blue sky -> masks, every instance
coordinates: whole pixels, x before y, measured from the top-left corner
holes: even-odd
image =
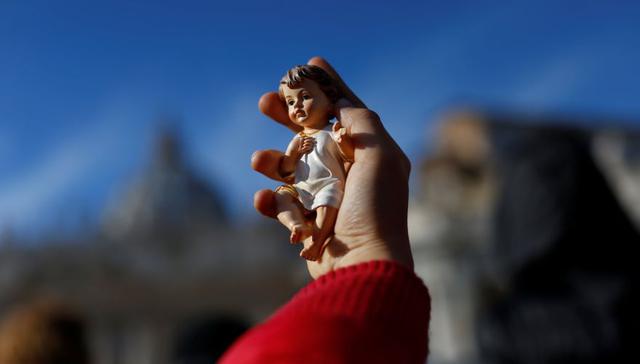
[[[286,69],[319,54],[329,59],[366,103],[380,114],[391,133],[416,163],[424,151],[439,110],[458,101],[511,109],[556,112],[640,121],[640,76],[637,70],[640,63],[640,6],[625,2],[590,1],[502,1],[352,1],[297,2],[235,1],[225,5],[212,1],[25,1],[4,0],[0,2],[0,230],[10,227],[19,232],[29,233],[76,225],[81,218],[96,222],[109,198],[114,196],[147,164],[159,116],[170,115],[180,119],[179,126],[193,168],[223,192],[228,207],[237,220],[259,218],[251,209],[252,191],[276,185],[251,171],[247,162],[255,149],[284,148],[291,136],[288,131],[271,123],[257,111],[257,100],[263,92],[273,89]]]

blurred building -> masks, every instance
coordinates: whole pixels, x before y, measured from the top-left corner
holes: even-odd
[[[639,319],[631,314],[638,304],[638,273],[634,260],[640,222],[640,133],[626,128],[591,129],[568,127],[564,121],[472,111],[454,111],[442,118],[434,147],[417,169],[419,183],[410,203],[409,226],[416,270],[429,286],[432,298],[430,363],[565,363],[616,362],[629,345]],[[212,362],[247,327],[269,315],[309,278],[295,251],[286,244],[287,232],[275,221],[237,228],[230,224],[218,191],[190,168],[175,133],[165,132],[160,135],[150,162],[107,207],[101,225],[73,236],[52,234],[46,241],[24,244],[7,229],[0,232],[0,317],[10,306],[40,297],[50,297],[68,303],[86,318],[90,354],[98,364],[160,364]]]
[[[307,281],[307,274],[299,263],[297,253],[286,244],[287,233],[278,223],[265,220],[262,224],[235,228],[229,223],[218,192],[194,173],[183,156],[179,141],[175,133],[165,132],[158,138],[155,152],[149,164],[119,196],[109,203],[101,225],[72,237],[52,237],[46,241],[25,244],[6,234],[0,247],[0,315],[13,305],[40,297],[50,297],[66,302],[85,317],[91,354],[97,364],[116,364],[211,363],[246,328],[270,314]]]
[[[410,202],[408,222],[416,273],[424,279],[431,293],[432,301],[430,348],[430,363],[440,364],[449,363],[477,363],[478,358],[474,332],[474,326],[479,296],[479,277],[481,273],[481,262],[489,251],[493,202],[496,191],[496,178],[492,163],[491,148],[487,123],[478,115],[468,112],[448,114],[440,124],[433,150],[417,169],[419,184],[414,197]]]
[[[419,185],[414,199],[410,200],[409,227],[417,272],[430,288],[432,299],[430,363],[619,363],[629,353],[638,319],[634,309],[638,304],[638,270],[632,259],[640,242],[640,135],[638,131],[606,123],[607,128],[579,128],[567,120],[465,110],[448,113],[442,119],[434,148],[419,168]]]

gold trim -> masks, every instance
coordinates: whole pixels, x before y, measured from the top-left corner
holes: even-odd
[[[304,131],[300,131],[298,134],[302,137],[310,137],[314,135],[323,130],[324,129],[321,129],[317,130],[312,133],[305,133]]]
[[[299,196],[298,192],[297,191],[293,186],[289,184],[284,184],[286,185],[282,185],[276,188],[275,192],[277,193],[281,191],[285,193],[287,193],[291,195],[295,198],[297,199]]]

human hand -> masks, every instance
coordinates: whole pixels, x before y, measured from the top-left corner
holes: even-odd
[[[387,132],[377,114],[369,109],[347,86],[333,68],[322,58],[314,57],[308,63],[321,67],[337,81],[341,93],[345,98],[338,102],[336,114],[341,124],[346,130],[354,149],[353,162],[346,179],[344,196],[335,224],[334,235],[318,261],[307,261],[309,272],[315,278],[332,270],[373,260],[394,260],[412,269],[413,263],[409,243],[407,227],[408,186],[410,167],[408,158]],[[275,92],[268,92],[260,98],[259,107],[264,114],[295,132],[299,132],[300,128],[289,120],[286,107]],[[251,163],[254,169],[273,179],[283,180],[277,170],[282,153],[272,150],[254,152]],[[275,217],[274,191],[260,190],[254,195],[254,204],[257,210],[266,216]],[[310,238],[304,244],[310,244]]]

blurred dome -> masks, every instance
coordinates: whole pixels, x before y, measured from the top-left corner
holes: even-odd
[[[222,201],[209,185],[190,170],[182,155],[182,147],[176,131],[165,128],[159,133],[151,163],[136,181],[127,188],[124,194],[112,201],[106,211],[103,227],[108,236],[118,239],[149,239],[154,240],[190,236],[205,232],[224,224],[227,220]]]

